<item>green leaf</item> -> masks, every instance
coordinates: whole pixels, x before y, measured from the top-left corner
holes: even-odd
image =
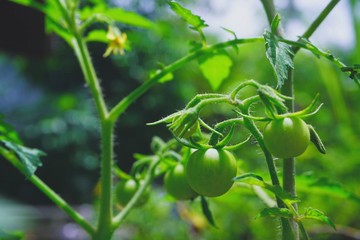
[[[216,224],[213,217],[207,201],[205,197],[203,196],[201,196],[201,203],[202,211],[204,215],[208,221],[212,226],[217,228]]]
[[[208,26],[202,18],[201,20],[201,17],[197,15],[195,15],[189,10],[181,6],[181,5],[174,1],[170,1],[172,2],[168,2],[169,5],[174,12],[179,16],[185,20],[188,24],[192,26],[192,28],[196,30],[197,31],[201,30],[203,28]]]
[[[109,40],[106,38],[107,32],[104,30],[95,29],[95,30],[90,31],[87,35],[85,39],[89,42],[100,42],[105,43],[107,44]]]
[[[224,52],[220,53],[210,55],[206,55],[202,57],[199,59],[200,69],[204,76],[208,81],[213,91],[217,91],[225,79],[229,76],[231,67],[232,67],[233,63],[230,57]]]
[[[282,86],[287,78],[288,70],[294,68],[293,60],[292,58],[293,54],[289,45],[278,41],[276,35],[271,32],[267,31],[264,34],[266,53],[266,55],[270,62],[274,71],[275,75],[277,79],[277,86],[280,87]]]
[[[155,27],[154,23],[148,19],[134,12],[127,11],[121,8],[109,8],[104,4],[99,4],[94,7],[87,7],[83,8],[80,12],[80,20],[84,20],[96,14],[112,19],[114,21],[138,27],[147,28],[151,28]]]
[[[334,223],[321,211],[310,207],[306,209],[305,212],[303,216],[300,217],[303,219],[311,219],[319,221],[326,224],[330,226],[335,230],[336,230],[336,227]]]
[[[18,144],[22,144],[22,142],[18,134],[11,125],[8,124],[3,120],[3,116],[0,115],[0,140],[3,140],[13,142]]]
[[[333,180],[326,177],[316,177],[313,172],[308,172],[302,175],[296,177],[298,178],[296,179],[299,191],[309,191],[313,194],[318,194],[327,195],[331,197],[338,197],[348,199],[360,203],[360,197],[351,192],[347,190],[339,183]]]
[[[262,177],[253,173],[247,173],[240,176],[235,177],[233,181],[238,181],[244,183],[261,187],[266,189],[270,191],[280,198],[282,201],[288,205],[298,202],[300,200],[296,197],[283,190],[280,186],[276,185],[272,185],[265,182],[264,182]]]
[[[31,177],[34,173],[38,167],[42,166],[42,162],[40,161],[40,157],[46,155],[45,153],[37,149],[33,149],[22,146],[13,142],[5,141],[6,140],[1,140],[7,148],[14,151],[17,155],[22,163],[24,167],[25,172],[24,173],[27,178]]]
[[[264,208],[256,217],[256,218],[265,217],[275,217],[288,218],[292,218],[293,216],[289,209],[285,208]]]
[[[23,240],[25,239],[25,235],[24,233],[20,231],[6,232],[1,229],[0,230],[0,239],[3,240]]]

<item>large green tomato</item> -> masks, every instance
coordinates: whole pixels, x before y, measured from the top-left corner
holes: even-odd
[[[138,182],[133,179],[129,179],[129,180],[119,182],[116,187],[115,191],[116,197],[116,199],[120,205],[124,207],[131,199],[139,188],[139,182]],[[147,201],[149,197],[149,193],[148,189],[143,192],[143,193],[136,204],[134,205],[137,207],[144,205]]]
[[[210,197],[214,197],[222,195],[228,191],[233,184],[233,179],[236,175],[237,170],[237,166],[236,161],[233,155],[228,151],[221,149],[217,149],[212,148],[208,149],[201,149],[191,154],[187,164],[186,170],[186,174],[188,181],[190,185],[195,191],[201,195]]]
[[[192,199],[198,195],[190,186],[187,180],[185,172],[185,166],[179,163],[174,168],[167,172],[165,176],[164,181],[165,188],[168,193],[174,197],[179,200],[185,200]]]
[[[310,142],[310,133],[309,129],[307,125],[302,119],[295,117],[286,118],[273,120],[269,122],[265,128],[264,133],[264,142],[266,147],[273,156],[280,158],[290,158],[298,156],[304,152],[308,146]]]

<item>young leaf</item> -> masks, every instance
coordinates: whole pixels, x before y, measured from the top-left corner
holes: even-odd
[[[282,42],[279,42],[275,34],[271,33],[273,32],[266,31],[264,34],[266,53],[266,55],[270,62],[274,71],[275,75],[277,79],[277,86],[280,87],[282,86],[287,78],[288,70],[294,68],[293,60],[292,58],[293,54],[291,50],[290,46]]]
[[[33,149],[22,146],[13,142],[5,141],[6,140],[1,140],[7,148],[14,151],[17,155],[22,163],[24,167],[25,172],[24,173],[26,176],[28,178],[32,176],[38,167],[42,166],[42,162],[40,161],[40,157],[45,155],[45,153],[37,149]]]
[[[216,224],[213,217],[207,201],[205,197],[203,196],[201,196],[201,203],[202,211],[204,215],[210,224],[216,228],[217,228]]]
[[[109,41],[106,36],[107,34],[108,33],[104,30],[95,29],[95,30],[90,31],[87,35],[85,39],[89,42],[101,42],[107,44],[108,44]]]
[[[229,76],[231,67],[232,67],[233,63],[231,59],[225,52],[218,54],[207,55],[200,58],[199,62],[201,71],[210,84],[211,88],[215,91],[218,90],[221,85],[225,79]]]
[[[312,125],[308,125],[310,133],[310,139],[314,144],[320,153],[325,154],[326,154],[326,150],[324,144],[323,144],[321,139],[317,133]]]
[[[326,224],[330,226],[335,230],[336,230],[336,227],[334,223],[322,212],[320,210],[309,207],[309,208],[306,209],[304,215],[301,217],[304,219],[311,219],[319,221]]]
[[[174,1],[170,1],[172,2],[168,2],[169,5],[174,12],[179,16],[184,19],[187,23],[191,25],[193,29],[194,29],[197,31],[201,30],[203,28],[208,26],[202,18],[201,20],[201,17],[197,15],[195,15],[189,10],[181,6],[181,5]]]
[[[271,24],[271,29],[272,33],[274,33],[275,34],[277,30],[277,29],[279,26],[281,19],[280,15],[278,14],[276,14],[276,15],[272,21]]]
[[[275,217],[288,218],[292,218],[293,216],[289,209],[285,208],[264,208],[256,217],[256,218],[265,217]]]

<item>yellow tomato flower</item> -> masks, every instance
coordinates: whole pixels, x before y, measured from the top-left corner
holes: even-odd
[[[109,28],[106,37],[108,40],[108,46],[104,54],[103,53],[103,57],[107,57],[111,54],[117,55],[118,54],[122,55],[124,54],[124,50],[126,45],[127,37],[126,33],[121,33],[119,29],[113,26],[109,26]]]

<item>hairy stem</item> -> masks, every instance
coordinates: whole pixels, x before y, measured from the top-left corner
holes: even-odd
[[[295,179],[296,175],[295,164],[295,159],[293,158],[283,160],[283,186],[284,190],[288,192],[294,196],[296,196],[296,188]],[[286,225],[285,221],[282,217],[283,230],[282,228],[282,239],[285,240],[290,239],[299,240],[299,232],[297,222],[291,219],[290,223],[292,226],[292,234]],[[292,70],[290,67],[288,73],[287,81],[285,81],[281,92],[285,95],[294,98],[293,83],[293,77]],[[271,24],[272,19],[276,16],[276,11],[273,0],[261,0],[268,18],[269,24]],[[290,112],[294,112],[294,100],[293,99],[285,101],[285,104],[288,108]],[[282,31],[278,29],[277,35],[284,37]],[[294,209],[297,209],[297,203],[294,204]],[[277,28],[281,30],[281,27]]]

